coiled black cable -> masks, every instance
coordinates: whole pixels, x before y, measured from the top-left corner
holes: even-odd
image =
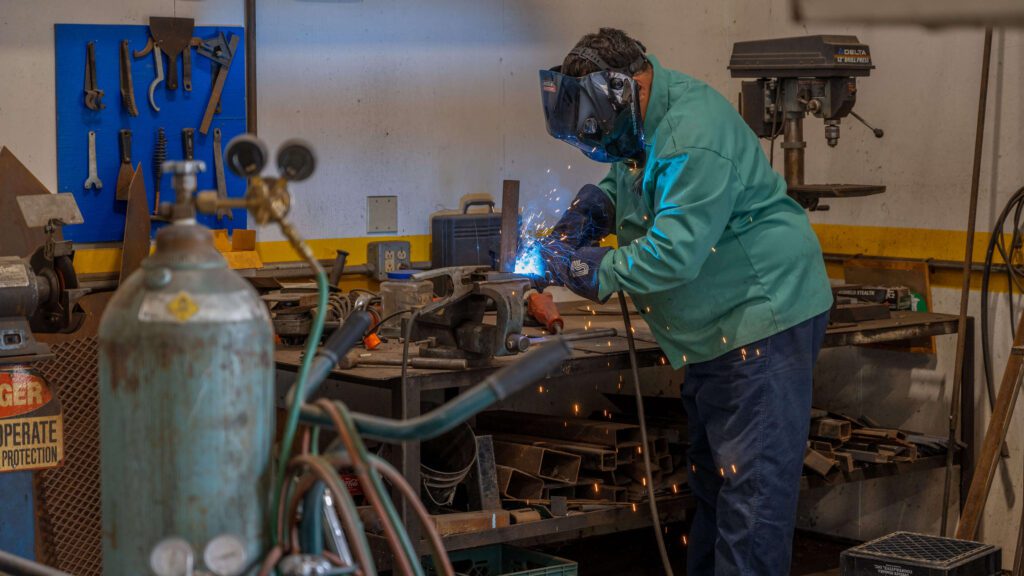
[[[989,317],[989,290],[991,277],[994,271],[994,257],[997,250],[1004,263],[1008,286],[1008,298],[1011,336],[1016,337],[1015,313],[1013,299],[1015,285],[1019,293],[1024,293],[1024,261],[1015,264],[1015,259],[1022,260],[1024,256],[1021,252],[1024,236],[1022,217],[1024,213],[1024,186],[1022,186],[1009,199],[997,218],[987,247],[981,282],[981,338],[983,369],[989,401],[990,409],[993,407],[996,395],[992,369],[990,324]],[[1012,232],[1009,245],[1007,247],[1004,229],[1012,213]]]

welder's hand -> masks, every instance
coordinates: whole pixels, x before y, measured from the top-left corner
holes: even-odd
[[[573,201],[553,228],[550,237],[565,244],[573,249],[588,246],[603,238],[612,232],[615,224],[615,206],[607,194],[597,186],[588,184],[582,187]]]
[[[575,250],[563,242],[554,241],[547,243],[542,253],[545,263],[546,270],[552,279],[552,284],[564,286],[580,296],[593,301],[599,301],[598,273],[601,261],[611,249],[606,247],[585,247]]]

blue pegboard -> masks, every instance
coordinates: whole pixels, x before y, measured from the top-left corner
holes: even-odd
[[[239,42],[222,94],[222,112],[215,115],[208,135],[199,134],[199,128],[213,84],[212,61],[192,51],[192,92],[183,91],[180,57],[178,90],[172,92],[166,89],[166,81],[156,88],[155,98],[161,112],[154,111],[148,102],[148,88],[155,76],[153,53],[139,59],[132,58],[132,79],[139,116],[131,117],[120,101],[119,54],[121,40],[127,39],[133,52],[145,47],[149,33],[148,25],[91,25],[57,24],[55,30],[58,190],[74,194],[85,220],[85,224],[65,227],[64,237],[77,242],[120,242],[123,238],[126,202],[115,200],[115,191],[120,162],[118,135],[121,129],[132,130],[132,164],[142,164],[151,209],[154,198],[152,156],[158,127],[164,127],[167,138],[167,159],[183,159],[181,130],[188,127],[195,128],[195,158],[206,162],[207,171],[198,177],[199,190],[215,189],[213,154],[213,128],[221,128],[224,147],[235,136],[246,130],[244,38],[242,27],[197,26],[192,36],[206,39],[222,31],[229,40],[231,34],[239,36]],[[87,44],[95,41],[96,77],[98,88],[104,91],[104,109],[95,112],[85,106],[83,91]],[[103,184],[102,190],[86,190],[83,185],[88,176],[88,133],[91,129],[96,132],[98,175]],[[212,228],[246,228],[246,211],[236,208],[233,220],[224,219],[220,225],[213,216],[200,215],[199,221]],[[245,191],[245,181],[225,169],[228,195],[241,198]],[[164,176],[161,182],[161,202],[174,199],[170,176]],[[164,55],[165,75],[167,71],[167,59]]]

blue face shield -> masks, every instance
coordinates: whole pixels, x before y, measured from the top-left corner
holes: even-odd
[[[552,136],[578,148],[592,160],[608,163],[623,161],[642,162],[644,157],[644,141],[643,126],[638,99],[639,90],[634,79],[626,73],[603,70],[580,77],[563,75],[558,66],[550,70],[540,70],[543,105],[547,129]]]

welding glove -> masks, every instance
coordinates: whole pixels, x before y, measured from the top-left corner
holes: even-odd
[[[582,187],[573,201],[547,237],[552,240],[561,242],[573,249],[589,246],[600,240],[612,232],[615,224],[615,205],[606,193],[597,186],[589,184]]]
[[[555,241],[547,244],[542,252],[546,270],[552,284],[564,286],[583,298],[594,301],[599,301],[599,295],[598,275],[602,259],[610,252],[612,248],[586,246],[578,249],[574,249],[566,243]]]

